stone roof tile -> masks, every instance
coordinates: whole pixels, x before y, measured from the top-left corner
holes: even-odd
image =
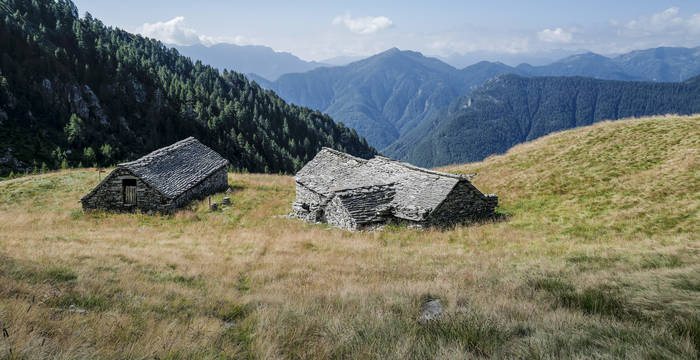
[[[228,161],[217,153],[193,137],[189,137],[166,147],[154,151],[136,160],[117,165],[126,168],[167,197],[175,198],[199,183],[220,168],[228,165]]]

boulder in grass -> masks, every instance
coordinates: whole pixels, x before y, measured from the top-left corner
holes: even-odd
[[[423,305],[420,317],[419,316],[419,321],[421,324],[425,324],[429,322],[434,321],[439,319],[443,312],[443,308],[440,299],[434,299],[426,302]]]

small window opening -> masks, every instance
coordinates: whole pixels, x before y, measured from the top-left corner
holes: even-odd
[[[136,205],[136,179],[122,179],[123,195],[123,201],[125,205]]]

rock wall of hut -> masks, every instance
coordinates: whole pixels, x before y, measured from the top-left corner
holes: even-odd
[[[169,199],[161,194],[128,170],[123,168],[118,168],[111,172],[107,177],[88,197],[82,200],[82,206],[84,210],[93,210],[98,209],[114,211],[133,211],[137,209],[148,211],[170,212],[171,207],[171,203]],[[123,183],[125,179],[132,180],[136,180],[136,204],[124,204]]]
[[[393,184],[381,185],[361,187],[351,189],[347,189],[335,192],[335,196],[328,205],[325,212],[325,218],[328,223],[349,230],[358,230],[364,227],[374,224],[386,222],[388,218],[392,216],[391,211],[391,203],[395,194],[395,190]]]
[[[484,195],[469,182],[463,181],[455,185],[454,189],[450,192],[442,204],[431,213],[428,222],[430,225],[439,226],[449,225],[470,220],[476,220],[494,216],[494,210],[498,203],[498,197],[493,194]]]
[[[324,196],[313,191],[297,181],[296,186],[296,199],[292,206],[293,215],[300,219],[311,222],[319,222],[324,221],[325,206],[327,205],[328,199]]]
[[[125,168],[117,168],[87,197],[81,201],[84,210],[92,210],[99,209],[103,210],[128,212],[137,210],[170,213],[183,206],[195,199],[200,199],[217,192],[225,190],[228,186],[227,168],[223,167],[174,199],[170,199],[159,192]],[[128,204],[124,203],[123,180],[136,180],[136,204]]]
[[[228,187],[228,174],[227,167],[224,166],[210,175],[201,182],[183,193],[173,200],[173,210],[181,207],[196,199],[200,199],[218,192],[226,190]]]

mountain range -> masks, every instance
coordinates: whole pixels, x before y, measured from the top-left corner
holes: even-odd
[[[468,94],[485,81],[498,75],[513,74],[524,76],[582,76],[600,79],[663,82],[684,80],[700,73],[700,47],[694,48],[658,48],[632,52],[611,58],[592,53],[573,55],[548,65],[536,66],[525,64],[513,67],[501,63],[483,61],[461,69],[457,69],[435,58],[426,57],[417,52],[401,50],[394,48],[368,58],[340,67],[322,67],[304,73],[286,74],[274,81],[254,76],[250,77],[262,86],[272,90],[289,102],[328,113],[336,120],[357,130],[358,134],[365,137],[370,144],[392,155],[390,145],[403,137],[423,122],[428,121],[457,98]]]
[[[276,80],[281,74],[304,72],[323,66],[330,66],[323,63],[312,61],[306,61],[288,52],[278,52],[269,47],[256,45],[239,45],[224,43],[208,46],[198,44],[186,46],[172,45],[183,55],[189,57],[194,61],[199,60],[206,64],[221,70],[226,69],[240,73],[257,75],[269,80]]]
[[[550,133],[595,123],[600,121],[659,114],[689,114],[700,113],[700,76],[681,83],[638,82],[606,80],[578,77],[525,77],[509,74],[491,79],[470,94],[459,98],[430,121],[425,121],[383,151],[386,155],[421,166],[434,166],[479,161],[493,154],[503,153],[514,145],[541,137]]]

